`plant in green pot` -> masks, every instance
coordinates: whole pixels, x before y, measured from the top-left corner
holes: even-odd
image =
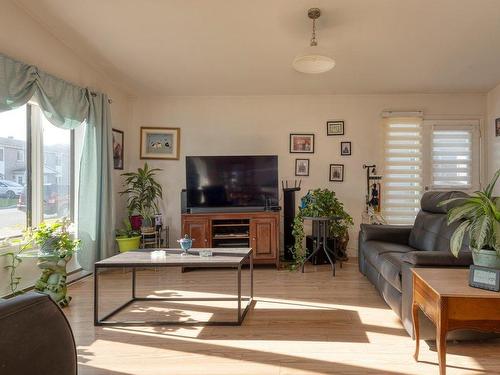
[[[129,216],[138,215],[142,216],[141,230],[146,232],[151,230],[154,225],[154,216],[158,211],[158,203],[162,196],[162,186],[155,180],[156,173],[162,169],[150,168],[146,162],[143,168],[138,168],[136,172],[130,172],[122,174],[126,178],[124,182],[125,189],[119,193],[127,196],[127,207]]]
[[[141,236],[139,231],[133,229],[131,225],[130,220],[123,220],[124,228],[116,230],[116,240],[118,244],[120,252],[124,252],[139,249],[140,245]]]
[[[454,198],[441,202],[440,205],[445,205],[455,201],[460,203],[448,211],[448,224],[460,222],[450,239],[450,247],[453,254],[458,256],[465,237],[468,236],[469,246],[472,252],[474,265],[500,269],[500,198],[492,196],[495,185],[500,175],[500,169],[495,174],[493,178],[483,191],[477,191],[471,197]]]

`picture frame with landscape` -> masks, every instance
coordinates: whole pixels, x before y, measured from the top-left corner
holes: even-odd
[[[140,142],[140,159],[155,159],[174,160],[178,160],[180,155],[180,128],[158,127],[141,127]]]

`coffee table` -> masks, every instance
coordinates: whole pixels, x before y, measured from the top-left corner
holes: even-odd
[[[241,325],[252,303],[253,297],[253,253],[251,248],[235,248],[221,249],[211,249],[214,255],[207,257],[200,257],[198,251],[207,249],[196,249],[189,250],[188,255],[181,255],[182,251],[178,249],[144,249],[122,253],[100,261],[96,262],[94,266],[94,326],[113,325],[125,326],[130,325],[235,325]],[[237,269],[237,284],[238,296],[225,298],[194,298],[160,297],[137,297],[136,292],[136,268],[157,268],[159,267],[227,268]],[[237,301],[237,313],[236,320],[232,321],[124,321],[111,320],[109,319],[136,301]],[[132,268],[131,299],[104,316],[99,318],[99,270],[112,268]],[[250,297],[241,297],[241,268],[248,260],[250,272]],[[167,256],[160,260],[152,258],[152,250],[165,250]],[[242,301],[248,301],[245,307],[242,311]]]
[[[418,362],[419,348],[419,318],[418,309],[420,308],[425,314],[436,326],[436,340],[440,374],[444,375],[446,371],[446,337],[448,332],[459,329],[469,329],[490,332],[500,332],[500,293],[470,287],[468,283],[469,279],[469,269],[437,268],[413,268],[413,304],[412,313],[416,344],[414,357]]]

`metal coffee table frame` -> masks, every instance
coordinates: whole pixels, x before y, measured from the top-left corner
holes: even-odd
[[[250,251],[247,255],[236,254],[243,257],[238,265],[230,266],[216,263],[209,265],[203,265],[203,268],[213,268],[220,267],[237,269],[237,284],[238,296],[235,298],[189,298],[165,297],[136,297],[136,268],[180,267],[179,265],[163,264],[142,264],[138,265],[128,264],[101,264],[95,263],[94,268],[94,326],[166,326],[171,325],[204,326],[237,326],[241,325],[253,302],[253,251]],[[198,302],[203,301],[238,301],[237,314],[237,320],[233,321],[160,321],[156,320],[150,321],[128,321],[108,320],[112,317],[136,301],[194,301]],[[100,319],[98,310],[99,304],[99,269],[106,268],[132,268],[131,299],[104,316]],[[250,276],[250,297],[242,297],[241,292],[241,272],[243,263],[247,259],[249,260]],[[242,301],[248,301],[245,307],[242,311]],[[224,255],[230,255],[225,252]]]

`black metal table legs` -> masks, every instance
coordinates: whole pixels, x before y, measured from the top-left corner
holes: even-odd
[[[237,298],[232,297],[224,298],[200,298],[154,297],[137,297],[136,292],[136,268],[132,267],[131,295],[131,299],[110,312],[103,317],[99,318],[99,269],[104,268],[112,268],[101,265],[94,265],[94,326],[138,326],[189,325],[204,326],[213,325],[218,326],[241,325],[253,302],[253,257],[251,254],[248,258],[250,271],[250,297],[242,297],[241,273],[242,269],[242,263],[237,268]],[[109,319],[136,301],[218,301],[237,301],[237,315],[236,320],[226,321],[196,321],[192,320],[186,321],[123,321],[111,320]],[[242,301],[247,301],[246,306],[242,309]],[[139,267],[144,269],[144,266]]]
[[[332,275],[335,276],[335,272],[336,256],[333,250],[329,248],[328,244],[329,226],[329,220],[325,219],[318,219],[313,221],[317,223],[317,225],[313,225],[313,235],[316,240],[316,245],[314,249],[310,255],[306,258],[302,264],[301,272],[304,272],[305,263],[309,261],[313,257],[322,249],[324,252],[332,268]]]

